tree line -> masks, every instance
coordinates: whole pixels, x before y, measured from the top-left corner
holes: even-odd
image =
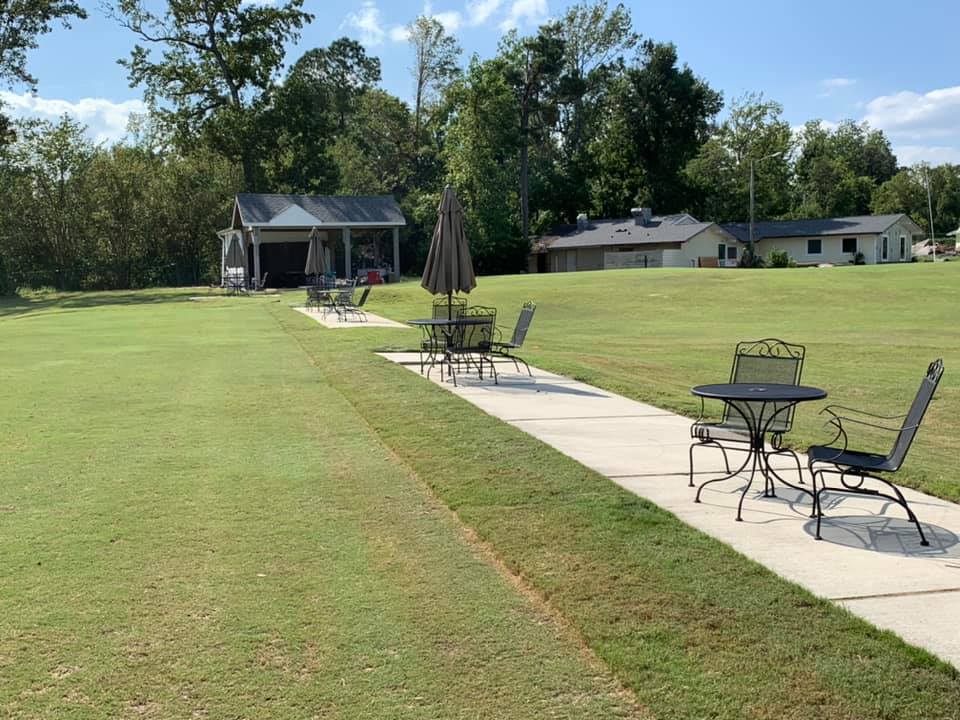
[[[812,120],[797,133],[784,119],[782,106],[756,93],[731,100],[720,123],[725,98],[679,59],[674,45],[643,38],[625,6],[599,1],[577,3],[532,34],[506,33],[492,58],[464,57],[458,41],[435,18],[417,17],[406,29],[412,59],[410,104],[382,89],[380,60],[349,37],[308,51],[288,65],[285,48],[313,18],[298,0],[264,5],[233,0],[180,0],[159,11],[141,0],[115,0],[108,12],[130,34],[134,49],[122,60],[132,85],[142,88],[149,111],[133,119],[127,139],[110,146],[93,144],[76,122],[0,121],[0,287],[51,285],[60,288],[121,288],[206,282],[218,278],[220,248],[214,233],[228,221],[233,194],[238,191],[326,194],[393,194],[410,222],[402,238],[405,271],[416,271],[424,259],[442,186],[452,183],[464,204],[477,271],[487,273],[522,271],[531,238],[586,212],[593,217],[624,217],[634,205],[651,207],[658,213],[689,212],[702,220],[739,221],[747,216],[750,168],[755,168],[758,219],[907,212],[927,228],[926,183],[932,187],[935,227],[941,234],[960,225],[960,166],[901,168],[883,132],[849,120],[834,127]],[[30,86],[35,81],[26,68],[26,53],[56,23],[84,19],[83,9],[68,0],[20,0],[0,8],[0,21],[17,31],[0,36],[0,81]]]

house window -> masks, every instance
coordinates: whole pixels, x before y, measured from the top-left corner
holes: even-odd
[[[738,256],[738,248],[734,245],[728,245],[726,248],[726,256],[727,260],[731,260],[736,261]]]
[[[901,261],[905,260],[906,256],[906,240],[905,236],[901,235],[899,239],[900,241],[900,259]]]
[[[822,241],[819,237],[814,239],[807,239],[807,255],[818,255],[822,253]]]
[[[843,238],[842,243],[842,252],[845,254],[855,254],[857,251],[857,238]]]
[[[884,262],[888,259],[888,237],[883,235],[882,240],[882,248],[881,257]]]

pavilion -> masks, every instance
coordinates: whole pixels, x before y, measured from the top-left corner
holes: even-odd
[[[222,244],[221,281],[230,273],[243,274],[252,288],[259,289],[266,274],[270,286],[287,286],[299,284],[303,279],[310,233],[315,229],[320,233],[327,265],[341,277],[354,278],[353,263],[355,232],[358,240],[365,239],[366,243],[359,247],[365,266],[373,269],[388,268],[393,280],[399,280],[399,230],[407,224],[398,204],[392,196],[318,196],[278,194],[241,193],[236,196],[230,227],[218,232]],[[234,237],[238,237],[246,256],[245,268],[227,267],[228,250]],[[381,258],[381,245],[387,230],[392,234],[392,263],[386,265]]]

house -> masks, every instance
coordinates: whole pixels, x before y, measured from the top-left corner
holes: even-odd
[[[530,272],[560,272],[625,268],[685,267],[735,265],[744,245],[736,237],[715,223],[701,223],[688,214],[653,216],[650,208],[634,208],[630,219],[591,220],[581,213],[576,224],[558,227],[548,235],[537,239],[531,248]]]
[[[914,240],[924,232],[907,214],[862,216],[786,221],[767,221],[755,223],[754,239],[758,256],[767,257],[772,250],[786,251],[798,265],[833,264],[853,264],[860,253],[865,264],[907,262],[911,260]],[[724,229],[744,243],[749,242],[749,225],[745,223],[723,224]]]
[[[236,195],[230,226],[218,233],[222,244],[222,275],[242,272],[258,289],[265,274],[271,286],[298,285],[303,279],[310,234],[316,229],[319,233],[329,266],[336,269],[338,275],[349,278],[354,276],[353,257],[380,267],[381,243],[386,232],[392,233],[391,269],[395,279],[399,278],[399,229],[407,223],[393,196],[318,196],[278,194],[241,193]],[[234,237],[238,237],[246,255],[246,267],[239,269],[226,267],[229,246]],[[365,254],[354,246],[355,233],[363,237]]]

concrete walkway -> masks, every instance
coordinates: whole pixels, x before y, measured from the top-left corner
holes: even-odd
[[[314,320],[318,323],[330,329],[359,328],[357,327],[396,328],[409,329],[410,326],[367,312],[365,321],[354,316],[342,321],[336,313],[325,313],[318,309],[309,309],[305,307],[293,307],[293,309]]]
[[[465,374],[458,376],[459,388],[446,381],[443,386],[491,415],[525,431],[626,488],[668,510],[686,522],[817,595],[834,601],[882,628],[886,628],[960,668],[960,506],[914,491],[903,489],[930,540],[929,548],[921,546],[915,529],[900,508],[877,498],[824,495],[823,542],[814,541],[808,496],[778,485],[776,498],[762,498],[762,482],[756,481],[744,504],[743,522],[735,522],[736,506],[743,483],[732,480],[705,488],[700,505],[693,502],[694,490],[688,487],[689,419],[533,367],[533,379],[499,363],[500,385]],[[698,482],[720,473],[723,464],[719,452],[702,448],[697,455]],[[417,354],[391,353],[382,355],[419,373]],[[430,379],[439,384],[438,371]],[[774,466],[789,467],[788,461]]]

